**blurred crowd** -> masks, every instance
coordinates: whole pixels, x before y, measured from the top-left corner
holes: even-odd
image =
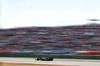
[[[0,29],[0,50],[64,50],[71,51],[75,50],[82,51],[93,50],[100,51],[100,25],[96,24],[93,24],[89,25],[85,25],[71,26],[67,26],[51,27],[27,27],[21,28],[5,29]]]

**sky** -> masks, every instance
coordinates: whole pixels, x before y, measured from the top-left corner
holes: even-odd
[[[13,28],[22,27],[39,26],[62,26],[73,25],[77,25],[89,23],[94,22],[92,23],[96,22],[94,23],[99,23],[100,21],[89,21],[86,19],[100,19],[100,0],[0,0],[1,2],[0,7],[1,5],[0,9],[1,7],[0,15],[1,13],[0,18],[1,16],[0,23],[0,28]]]

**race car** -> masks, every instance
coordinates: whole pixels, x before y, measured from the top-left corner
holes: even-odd
[[[43,61],[53,61],[53,58],[49,57],[42,57],[40,58],[34,59],[38,61],[40,60]]]

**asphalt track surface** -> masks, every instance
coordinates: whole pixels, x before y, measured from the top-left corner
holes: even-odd
[[[36,61],[35,58],[9,58],[3,57],[5,58],[1,57],[0,58],[0,62],[4,62],[13,63],[25,63],[38,64],[51,64],[64,65],[80,65],[93,66],[100,66],[100,60],[92,60],[82,59],[84,60],[80,59],[55,59],[52,61]]]

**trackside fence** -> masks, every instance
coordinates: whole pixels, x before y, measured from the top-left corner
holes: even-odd
[[[52,54],[54,55],[49,54],[51,55],[47,54],[0,54],[0,57],[27,57],[31,58],[44,57],[50,57],[57,58],[61,58],[74,59],[100,59],[100,55],[60,55]]]

